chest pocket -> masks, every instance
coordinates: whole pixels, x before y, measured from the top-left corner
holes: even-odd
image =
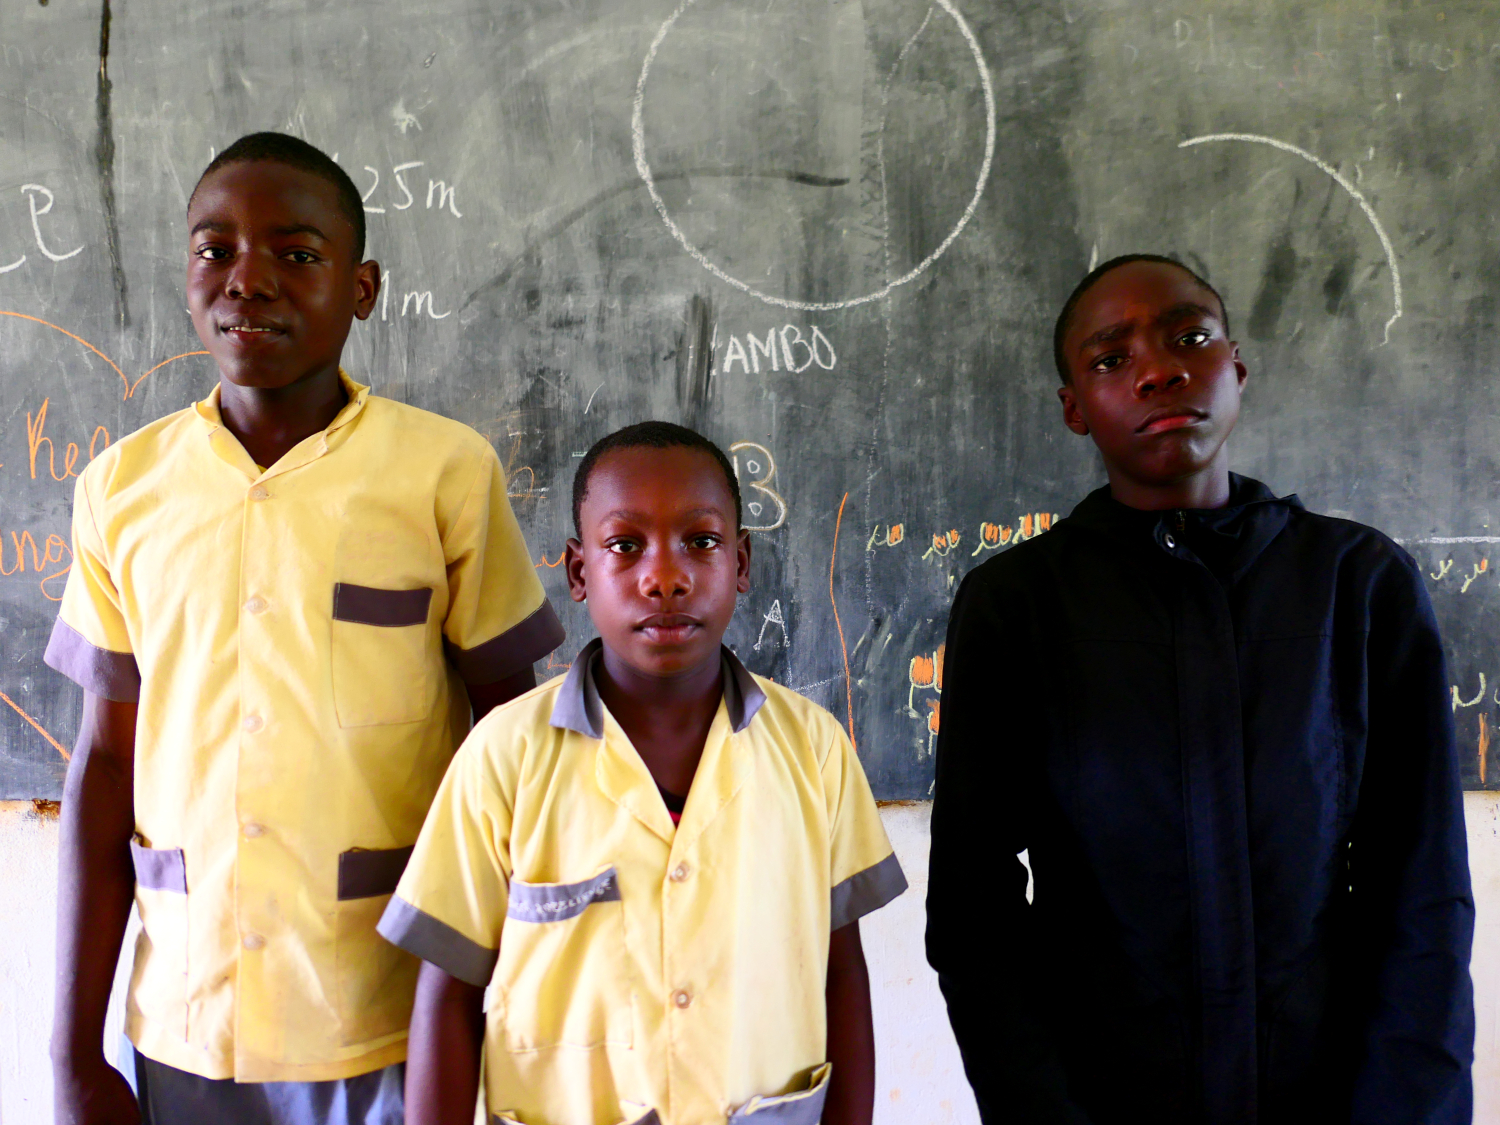
[[[435,557],[425,529],[402,522],[394,513],[363,512],[349,516],[338,547],[337,578],[332,591],[331,653],[333,694],[339,726],[346,728],[414,722],[431,716],[446,678],[438,618],[444,610],[433,583],[443,573],[440,554]]]
[[[633,999],[628,973],[623,908],[616,870],[611,866],[590,879],[574,883],[532,883],[513,878],[492,994],[500,1005],[507,1050],[526,1051],[559,1045],[591,1047],[607,1044],[629,1046],[633,1043]]]

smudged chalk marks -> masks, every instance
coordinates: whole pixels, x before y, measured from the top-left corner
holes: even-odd
[[[1333,167],[1313,154],[1299,147],[1277,139],[1253,134],[1237,133],[1221,133],[1198,136],[1179,143],[1179,149],[1215,142],[1235,141],[1262,144],[1299,156],[1327,174],[1355,200],[1371,223],[1380,241],[1390,269],[1393,291],[1393,313],[1385,324],[1382,345],[1389,343],[1390,329],[1403,314],[1402,284],[1394,248],[1378,216],[1363,194],[1346,178]]]
[[[674,238],[691,257],[722,282],[774,306],[809,311],[826,311],[853,307],[881,300],[897,288],[917,278],[945,253],[966,227],[977,209],[992,167],[996,134],[996,109],[991,79],[978,39],[951,0],[937,0],[937,4],[952,18],[967,42],[975,60],[985,100],[986,126],[984,155],[974,192],[959,220],[937,248],[911,270],[871,293],[834,302],[805,302],[765,293],[733,277],[717,265],[692,243],[672,218],[660,194],[647,156],[643,117],[644,98],[652,64],[661,45],[678,20],[697,0],[684,0],[659,28],[648,49],[636,87],[631,124],[635,165],[640,178],[647,188],[658,215]]]

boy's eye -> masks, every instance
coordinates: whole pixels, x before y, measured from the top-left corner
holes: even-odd
[[[1091,365],[1091,369],[1097,371],[1110,371],[1117,367],[1124,362],[1124,356],[1117,354],[1109,354],[1099,358]]]
[[[640,549],[639,544],[633,541],[624,539],[617,539],[604,544],[607,551],[621,555],[626,555],[638,553]]]
[[[1184,333],[1179,339],[1179,343],[1189,346],[1199,346],[1211,340],[1211,333],[1205,328],[1193,328]]]
[[[298,264],[310,264],[317,261],[317,256],[311,252],[306,250],[294,250],[289,252],[286,256]]]
[[[712,549],[718,546],[719,540],[717,536],[706,534],[694,536],[689,540],[690,545],[693,549],[704,550]]]
[[[195,256],[203,260],[212,261],[219,261],[227,257],[228,252],[223,247],[210,245],[201,247],[194,251]]]

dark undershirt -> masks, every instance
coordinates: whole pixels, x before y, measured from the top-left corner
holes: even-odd
[[[685,806],[686,797],[675,794],[670,792],[658,784],[657,788],[672,819],[674,826],[680,824],[681,817]]]

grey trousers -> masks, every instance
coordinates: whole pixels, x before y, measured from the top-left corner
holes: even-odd
[[[404,1114],[404,1063],[347,1079],[317,1082],[240,1083],[202,1078],[144,1057],[122,1036],[120,1067],[135,1091],[142,1111],[142,1125],[203,1125],[206,1121],[231,1125],[402,1125]]]

